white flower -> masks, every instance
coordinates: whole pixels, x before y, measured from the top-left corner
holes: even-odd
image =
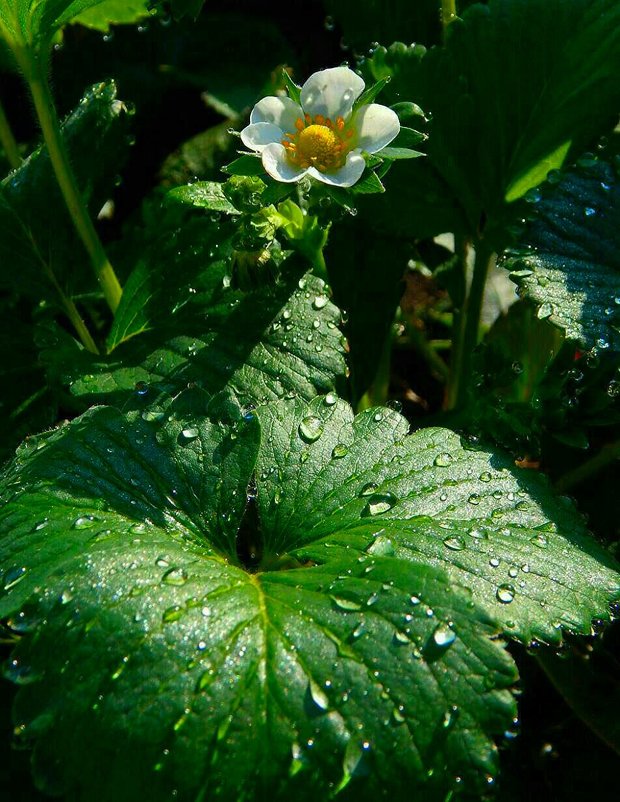
[[[342,187],[350,187],[358,181],[364,171],[365,163],[362,152],[374,154],[389,144],[398,134],[400,126],[396,113],[383,105],[375,104],[364,105],[353,111],[353,105],[364,89],[364,81],[348,67],[337,67],[317,72],[310,76],[301,89],[301,105],[287,97],[265,97],[254,106],[250,118],[250,124],[241,131],[241,140],[246,147],[260,154],[265,171],[276,180],[287,183],[296,182],[308,175],[326,184]]]

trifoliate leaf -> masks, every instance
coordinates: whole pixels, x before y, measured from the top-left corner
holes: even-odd
[[[292,547],[297,558],[321,561],[337,543],[363,556],[388,550],[401,559],[410,559],[443,569],[453,581],[471,588],[474,601],[503,623],[506,633],[527,642],[536,639],[558,643],[563,628],[588,633],[593,616],[608,616],[608,605],[620,597],[620,575],[612,558],[593,540],[569,499],[556,497],[541,474],[517,467],[507,456],[464,445],[460,437],[447,429],[425,429],[408,436],[407,420],[389,409],[371,409],[353,418],[350,408],[329,394],[310,403],[295,401],[260,412],[268,436],[259,458],[259,513],[269,536],[265,551],[279,553]],[[278,505],[273,503],[277,484],[281,494]],[[262,497],[260,479],[270,490]]]
[[[0,617],[21,639],[4,671],[20,687],[13,715],[21,742],[34,745],[33,768],[37,784],[48,792],[104,802],[133,802],[137,799],[192,801],[214,795],[224,800],[375,799],[386,791],[400,799],[413,792],[428,800],[442,800],[458,787],[480,797],[497,768],[497,753],[491,739],[509,727],[516,710],[508,689],[517,677],[511,658],[494,638],[498,628],[461,588],[432,566],[392,554],[388,540],[374,540],[374,553],[320,545],[321,560],[303,563],[281,555],[255,572],[240,557],[239,543],[280,544],[286,552],[300,543],[300,531],[283,532],[283,518],[268,510],[288,510],[299,481],[287,467],[279,485],[268,469],[274,453],[285,462],[277,420],[290,429],[285,447],[298,458],[297,439],[313,455],[295,471],[309,482],[317,477],[315,458],[333,438],[333,420],[326,418],[323,439],[306,414],[298,424],[296,403],[282,405],[264,417],[245,415],[228,396],[206,403],[196,390],[159,409],[122,414],[110,408],[95,408],[58,431],[22,447],[3,482],[0,521]],[[260,525],[251,517],[256,489],[251,480],[259,450],[263,452],[255,475]]]
[[[615,170],[606,163],[588,158],[581,160],[581,166],[553,177],[553,182],[530,195],[533,216],[517,248],[511,251],[503,263],[519,286],[522,295],[533,300],[538,306],[538,318],[549,320],[564,330],[567,336],[586,348],[620,350],[620,186]]]

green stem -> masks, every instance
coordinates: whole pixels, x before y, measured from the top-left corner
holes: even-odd
[[[48,81],[47,70],[47,62],[43,63],[34,55],[24,71],[32,96],[37,116],[39,120],[55,174],[68,209],[76,229],[87,251],[109,307],[114,313],[120,301],[122,290],[112,266],[109,261],[78,188],[63,138]]]
[[[457,18],[456,7],[456,0],[442,0],[442,4],[441,15],[444,34],[444,39],[449,24]]]
[[[461,308],[455,315],[453,346],[450,365],[450,373],[446,396],[445,409],[451,410],[464,405],[467,397],[471,375],[473,351],[478,341],[481,309],[486,282],[493,252],[484,242],[478,241],[471,285],[467,291]],[[465,263],[463,258],[463,269],[465,269]]]
[[[620,440],[604,445],[599,453],[583,463],[579,466],[560,477],[555,484],[555,488],[560,492],[566,492],[576,485],[589,478],[603,468],[615,460],[620,458]]]
[[[93,354],[99,354],[99,351],[75,304],[71,298],[65,294],[54,273],[52,268],[43,258],[33,242],[34,249],[37,254],[42,267],[50,282],[54,287],[60,299],[62,307],[69,318],[85,348]]]
[[[413,327],[410,327],[410,337],[412,345],[417,352],[427,363],[431,370],[441,382],[446,382],[448,378],[449,372],[447,365],[437,352],[436,348],[427,340],[424,334]]]
[[[11,168],[16,169],[21,165],[22,160],[17,143],[7,118],[1,102],[0,103],[0,142]]]

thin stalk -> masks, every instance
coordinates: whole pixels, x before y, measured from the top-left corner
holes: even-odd
[[[426,338],[423,333],[411,326],[410,333],[411,342],[414,348],[427,363],[432,371],[440,381],[446,382],[448,378],[449,372],[448,366],[438,354],[436,348]]]
[[[599,452],[576,468],[566,473],[557,480],[554,487],[561,492],[565,492],[571,489],[576,485],[589,478],[603,468],[615,460],[620,458],[620,440],[604,445]]]
[[[441,16],[444,34],[444,39],[449,24],[457,18],[456,7],[456,0],[442,0]]]
[[[69,318],[84,347],[93,354],[99,354],[99,351],[86,325],[82,319],[76,306],[72,299],[66,295],[58,281],[50,265],[39,257],[45,273],[59,295],[62,307]]]
[[[109,307],[114,312],[118,306],[122,294],[122,290],[112,266],[109,261],[78,188],[61,132],[57,114],[48,82],[47,65],[33,60],[28,70],[24,70],[53,168],[66,204],[76,229],[87,251]]]
[[[5,113],[2,103],[0,101],[0,142],[11,168],[16,169],[21,165],[22,161],[17,142],[15,138]]]
[[[471,377],[473,351],[477,344],[484,291],[493,252],[493,250],[480,241],[476,245],[476,254],[471,285],[467,291],[462,307],[455,316],[453,344],[450,366],[450,373],[446,396],[445,409],[451,410],[464,405]]]

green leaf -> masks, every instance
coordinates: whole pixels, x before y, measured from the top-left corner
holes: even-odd
[[[280,553],[292,545],[296,558],[321,562],[337,544],[360,555],[393,553],[396,557],[441,568],[457,584],[471,587],[473,601],[502,623],[506,633],[527,643],[536,638],[551,643],[560,642],[562,629],[589,633],[593,616],[609,617],[608,605],[620,597],[620,575],[612,558],[592,539],[571,502],[554,494],[541,474],[516,467],[510,457],[465,445],[451,430],[429,428],[407,436],[407,420],[389,409],[371,409],[354,418],[349,407],[330,396],[313,400],[308,406],[299,401],[290,401],[285,415],[282,406],[260,412],[268,443],[259,456],[258,472],[268,487],[267,500],[274,496],[280,486],[280,503],[262,502],[259,483],[259,515],[269,535],[265,550]]]
[[[364,90],[354,103],[353,110],[354,111],[363,106],[373,103],[376,98],[390,81],[392,77],[388,75],[382,78]]]
[[[83,246],[76,234],[61,194],[45,147],[41,147],[0,184],[0,229],[4,232],[0,242],[0,261],[5,267],[0,274],[0,285],[37,299],[46,296],[58,301],[49,272],[50,268],[63,286],[69,285],[75,288],[76,277],[83,274],[84,270],[75,270],[76,265],[82,266],[85,256]],[[127,140],[129,117],[126,106],[118,99],[115,83],[109,82],[96,85],[87,91],[79,105],[63,124],[62,128],[78,183],[93,215],[97,213],[113,188],[115,176],[122,167],[128,148]],[[97,159],[93,161],[91,148],[84,148],[85,141],[97,149]]]
[[[261,176],[266,174],[260,158],[254,155],[249,154],[245,154],[240,156],[232,162],[222,168],[224,172],[230,175],[253,176]]]
[[[385,189],[379,177],[374,170],[367,169],[361,179],[357,183],[352,186],[350,191],[354,194],[369,194],[384,193]]]
[[[240,213],[228,200],[222,189],[222,184],[217,182],[196,182],[196,183],[174,188],[167,195],[167,200],[189,206],[232,215]]]
[[[133,398],[145,404],[160,390],[175,394],[192,381],[214,392],[231,385],[247,402],[272,399],[291,391],[308,398],[332,388],[345,375],[344,344],[339,328],[340,312],[326,296],[324,281],[304,273],[308,266],[293,256],[279,266],[280,279],[275,286],[263,286],[245,293],[231,286],[234,266],[231,238],[236,231],[232,216],[214,220],[213,213],[194,216],[169,230],[165,226],[156,237],[157,220],[149,243],[150,228],[141,258],[127,282],[108,340],[109,356],[98,358],[79,348],[74,341],[44,348],[44,358],[55,381],[70,386],[71,393],[85,402],[124,403]]]
[[[571,141],[569,140],[562,143],[546,156],[536,163],[515,180],[513,184],[508,187],[505,198],[506,202],[510,203],[522,197],[531,189],[542,183],[550,172],[562,166],[570,149]]]
[[[548,169],[560,167],[564,159],[585,150],[589,142],[613,128],[620,97],[617,75],[620,70],[620,6],[613,0],[492,0],[486,5],[471,5],[448,29],[445,47],[429,50],[425,55],[399,44],[376,52],[369,66],[375,76],[392,73],[393,79],[386,92],[399,100],[413,100],[432,115],[427,151],[433,164],[466,212],[471,232],[477,231],[482,216],[501,222],[505,213],[506,196],[511,202],[544,177]]]
[[[394,160],[411,159],[426,155],[418,151],[403,147],[390,147],[388,146],[381,150],[380,153],[381,157],[387,159]]]
[[[70,21],[105,33],[109,32],[111,25],[124,24],[133,24],[151,17],[150,7],[152,3],[148,0],[105,0],[81,13]]]
[[[35,51],[43,51],[47,50],[55,33],[66,24],[81,14],[102,5],[107,4],[110,0],[10,0],[0,4],[0,34],[13,50],[29,49]]]
[[[287,69],[283,67],[282,72],[282,77],[290,98],[296,103],[300,104],[301,100],[301,87],[294,82],[291,77]]]
[[[620,184],[615,170],[608,164],[586,157],[577,168],[553,177],[553,182],[530,196],[533,216],[517,248],[510,251],[503,263],[519,286],[522,295],[533,300],[538,306],[538,317],[548,320],[563,329],[567,337],[587,348],[620,351]]]
[[[410,148],[418,145],[423,142],[428,138],[427,135],[416,130],[402,125],[398,134],[393,143],[393,147],[406,148]]]
[[[429,565],[378,553],[363,555],[345,548],[323,549],[316,564],[246,570],[237,555],[239,536],[248,531],[269,544],[276,535],[285,549],[292,547],[300,532],[282,533],[282,519],[267,511],[286,501],[297,485],[289,476],[276,488],[269,470],[277,419],[295,425],[286,446],[296,452],[299,435],[288,403],[264,418],[264,431],[226,395],[206,404],[200,391],[192,391],[161,410],[123,415],[110,408],[95,408],[58,431],[22,448],[4,480],[0,543],[0,616],[21,638],[6,668],[6,676],[19,685],[13,720],[22,740],[34,744],[33,767],[38,785],[47,792],[102,802],[175,799],[186,802],[215,795],[226,802],[244,799],[375,799],[387,790],[399,799],[414,791],[427,800],[442,800],[457,787],[480,797],[497,769],[497,751],[491,741],[510,725],[516,709],[508,688],[517,680],[513,661],[494,637],[498,628],[462,588],[448,586],[446,575]],[[252,524],[246,493],[259,450],[263,452],[256,470],[261,527]],[[303,471],[308,482],[314,474],[313,457]]]

